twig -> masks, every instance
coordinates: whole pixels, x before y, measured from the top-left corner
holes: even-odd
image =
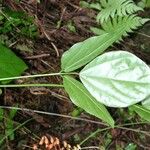
[[[81,150],[86,150],[93,149],[91,150],[95,149],[99,149],[100,150],[100,148],[96,146],[90,146],[88,147],[82,147]]]
[[[51,44],[56,52],[57,57],[61,56],[60,55],[58,50],[56,46],[52,41]]]
[[[54,116],[68,118],[72,119],[77,120],[83,121],[95,124],[103,125],[104,126],[109,126],[107,124],[100,122],[87,119],[82,118],[74,117],[67,115],[60,114],[47,112],[35,110],[24,108],[13,107],[7,106],[0,106],[0,108],[7,109],[13,109],[23,111],[27,111],[28,112],[41,114]]]
[[[150,36],[143,33],[137,32],[136,33],[143,36],[144,36],[148,38],[150,38]]]
[[[39,54],[41,55],[29,56],[24,58],[27,59],[35,59],[39,58],[48,57],[51,55],[49,54]]]

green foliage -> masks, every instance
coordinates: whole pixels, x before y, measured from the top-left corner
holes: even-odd
[[[89,8],[93,9],[100,10],[102,9],[100,3],[98,2],[95,3],[91,3],[91,4],[85,1],[80,1],[80,6],[84,8]]]
[[[143,101],[142,102],[143,107],[145,107],[145,108],[150,110],[150,95]]]
[[[4,120],[3,119],[4,111],[3,109],[0,109],[0,121]]]
[[[30,17],[25,14],[26,13],[15,11],[13,11],[9,9],[3,9],[5,10],[0,10],[0,34],[8,34],[6,35],[10,34],[13,35],[14,33],[15,37],[18,36],[23,36],[31,38],[35,38],[38,35],[37,26],[33,23],[34,19],[33,17]]]
[[[20,75],[26,68],[27,70],[27,67],[25,63],[13,53],[10,49],[6,47],[1,44],[0,45],[0,78],[3,78],[16,76]],[[2,82],[5,83],[7,82]]]
[[[145,8],[150,8],[150,0],[141,0],[138,4],[140,7]]]
[[[104,34],[100,36],[98,36],[92,37],[82,42],[76,44],[72,46],[69,50],[64,53],[61,59],[62,70],[65,72],[68,72],[73,71],[81,67],[92,60],[94,58],[100,54],[105,50],[114,42],[118,39],[118,34],[120,34],[120,31],[117,35],[117,32],[113,37],[112,34]]]
[[[102,23],[101,24],[102,29],[100,28],[91,28],[93,32],[99,35],[88,39],[82,42],[76,44],[70,48],[69,52],[65,52],[63,56],[61,61],[62,65],[62,70],[66,72],[74,71],[75,70],[81,67],[89,62],[93,59],[100,54],[101,54],[110,46],[115,42],[117,42],[120,40],[122,40],[122,36],[126,36],[131,32],[139,27],[149,20],[150,19],[142,19],[142,18],[132,14],[132,12],[135,12],[135,10],[139,10],[140,8],[135,6],[135,5],[132,0],[131,2],[130,0],[126,1],[127,2],[121,0],[118,4],[120,7],[120,5],[125,3],[127,5],[134,7],[133,9],[128,9],[125,7],[128,10],[124,11],[124,16],[121,16],[122,11],[120,12],[119,10],[114,12],[118,12],[121,14],[115,14],[117,13],[110,14],[111,18],[108,15],[107,19],[103,19]],[[108,1],[102,0],[104,1],[101,0],[102,6],[106,6],[107,9],[107,7],[111,1],[106,2]],[[85,4],[83,5],[88,5],[87,2],[81,2]],[[113,9],[113,5],[110,5],[110,9]],[[120,9],[122,8],[123,10],[122,6]],[[126,15],[129,14],[131,15]]]
[[[144,24],[147,20],[148,19],[142,19],[139,17],[133,16],[129,16],[131,17],[124,18],[122,21],[122,18],[117,18],[120,20],[115,27],[114,24],[116,24],[115,19],[113,23],[113,26],[111,22],[110,22],[106,24],[103,24],[103,32],[99,31],[102,33],[101,35],[92,37],[82,42],[76,44],[71,47],[68,51],[64,53],[61,60],[62,68],[63,71],[68,72],[73,71],[81,67],[89,62],[93,59],[100,54],[101,54],[110,46],[115,42],[118,42],[118,40],[121,40],[123,35],[127,35],[128,32],[132,32],[131,28],[132,29],[137,29],[140,25]]]
[[[150,90],[149,92],[150,84],[150,68],[141,60],[132,54],[131,53],[119,51],[120,52],[111,52],[98,57],[97,56],[102,53],[110,46],[115,42],[122,40],[122,36],[126,36],[142,25],[150,19],[143,19],[132,13],[142,9],[137,6],[131,1],[122,1],[117,5],[122,7],[120,8],[116,7],[115,13],[112,11],[110,11],[109,15],[106,19],[102,19],[101,25],[102,29],[98,28],[92,28],[94,32],[98,32],[97,36],[92,37],[82,42],[80,42],[74,45],[66,52],[62,55],[61,62],[62,72],[69,73],[78,69],[86,65],[84,69],[79,73],[80,78],[85,87],[91,95],[97,102],[96,105],[98,105],[98,103],[106,105],[110,107],[127,107],[144,100],[150,95]],[[79,99],[84,91],[76,92],[78,86],[78,90],[81,89],[77,82],[72,85],[64,78],[64,85],[65,89],[68,93],[72,101],[78,106],[82,108],[91,114],[95,115],[93,111],[95,108],[91,105],[92,107],[89,112],[89,109],[84,108],[86,104],[79,103],[83,98]],[[89,6],[87,2],[81,4],[87,7],[92,7],[96,9],[101,10],[108,6],[107,2],[104,0],[102,9],[98,4],[92,6],[91,3]],[[103,116],[98,116],[105,121]],[[129,8],[126,6],[130,6]],[[111,123],[107,121],[107,123]],[[90,63],[88,62],[93,61]]]
[[[77,117],[81,115],[80,114],[84,111],[82,108],[78,107],[77,108],[73,108],[75,109],[71,112],[71,114],[73,117]]]
[[[70,32],[74,32],[75,34],[76,30],[76,29],[72,21],[71,20],[67,22],[67,28],[68,28]]]
[[[124,150],[137,150],[137,145],[133,144],[135,143],[131,143],[127,145]]]
[[[103,53],[109,47],[114,43],[122,39],[123,36],[127,36],[128,34],[142,25],[149,20],[147,19],[143,19],[134,14],[137,11],[142,9],[134,4],[132,0],[120,0],[115,6],[111,1],[101,0],[101,6],[96,3],[96,5],[88,5],[88,6],[97,9],[102,12],[103,16],[98,16],[101,21],[102,29],[95,28],[94,30],[99,31],[98,35],[90,38],[82,42],[80,42],[72,46],[68,51],[64,53],[61,59],[61,73],[59,73],[63,75],[63,84],[65,89],[69,95],[73,103],[79,107],[80,107],[89,113],[101,119],[106,122],[114,128],[114,121],[104,105],[112,107],[127,107],[129,106],[143,118],[149,121],[149,110],[139,105],[133,105],[133,104],[144,101],[150,94],[149,87],[150,89],[150,68],[141,60],[132,54],[128,52],[118,51],[120,52],[112,52],[104,54],[98,57],[97,56]],[[20,74],[26,69],[26,65],[8,49],[2,46],[1,45],[0,52],[0,73],[0,78],[15,76]],[[77,81],[73,77],[69,76],[70,74],[79,75],[81,82]],[[72,73],[72,71],[79,69],[84,66],[86,65],[84,69],[79,73]],[[8,24],[8,29],[11,30],[10,26],[14,24],[17,26],[19,24],[17,19],[15,22]],[[2,17],[7,18],[4,14]],[[108,16],[104,13],[108,12]],[[3,67],[5,64],[6,68]],[[87,3],[83,4],[87,5]]]
[[[119,51],[115,52],[109,52],[102,55],[96,58],[91,62],[84,67],[80,72],[79,75],[82,82],[91,95],[98,101],[109,107],[127,107],[143,100],[150,94],[149,87],[150,89],[150,68],[141,60],[134,55],[128,52],[122,51]]]
[[[105,106],[98,102],[95,98],[91,96],[84,86],[78,81],[69,76],[64,76],[63,79],[63,81],[65,89],[69,95],[71,99],[74,104],[80,107],[89,113],[103,120],[113,127],[114,127],[114,122],[112,118],[109,113],[105,107]]]
[[[131,16],[118,17],[114,17],[111,21],[111,19],[106,20],[108,21],[103,22],[102,26],[101,24],[102,30],[101,28],[97,28],[91,27],[91,29],[95,34],[100,35],[104,33],[116,33],[116,32],[119,28],[122,29],[122,36],[127,36],[129,32],[130,33],[134,31],[132,30],[135,30],[142,25],[148,21],[150,20],[148,19],[143,19],[140,17],[133,15],[129,15]],[[119,38],[118,40],[120,40]]]
[[[103,22],[108,20],[108,19],[120,16],[121,17],[134,14],[135,13],[138,11],[143,11],[143,8],[139,6],[136,5],[133,0],[98,0],[94,3],[95,2],[89,3],[85,1],[81,1],[80,3],[81,7],[94,9],[98,11],[99,11],[97,16],[96,19],[98,22],[103,23]]]
[[[101,10],[97,16],[97,21],[103,23],[103,22],[108,20],[110,17],[113,18],[117,16],[126,16],[134,13],[140,10],[144,10],[142,8],[137,6],[133,1],[134,0],[100,0],[101,5],[102,9]]]
[[[13,132],[12,132],[14,128],[14,121],[13,120],[16,115],[17,111],[18,110],[12,109],[9,114],[8,117],[8,119],[6,121],[6,126],[5,133],[8,134],[9,134],[9,138],[10,140],[14,140],[15,133]],[[11,133],[11,134],[10,135],[10,133]]]
[[[143,18],[136,16],[139,15],[135,12],[139,11],[143,11],[143,8],[137,5],[132,1],[134,0],[97,0],[97,2],[89,4],[89,3],[82,1],[81,4],[82,5],[85,7],[89,8],[96,9],[98,14],[96,17],[99,27],[91,27],[91,29],[96,35],[100,35],[106,32],[114,32],[115,29],[122,27],[120,26],[124,26],[126,29],[123,35],[121,36],[126,36],[128,35],[127,32],[131,32],[141,26],[150,19],[141,19]],[[95,7],[91,7],[92,4],[94,4]],[[118,40],[120,40],[119,38]]]
[[[16,76],[20,75],[27,67],[25,63],[19,58],[8,48],[3,45],[4,44],[8,45],[11,44],[9,38],[10,34],[13,38],[19,37],[21,35],[23,35],[32,38],[36,36],[37,34],[37,28],[33,23],[33,18],[27,16],[23,13],[22,12],[18,12],[12,11],[8,9],[3,9],[5,10],[0,9],[0,42],[1,40],[0,47],[0,78],[5,78],[9,77]],[[8,82],[10,81],[5,81],[0,83],[3,84]],[[0,90],[0,95],[2,92],[0,88]]]
[[[5,131],[3,136],[1,133],[0,137],[1,135],[1,139],[6,135],[10,135],[8,136],[9,140],[14,140],[15,138],[15,134],[13,130],[14,130],[14,120],[13,122],[15,115],[16,117],[17,110],[14,109],[10,110],[9,114],[7,116],[3,109],[0,109],[0,122],[1,120],[0,124],[4,122],[5,126],[5,130],[4,128]],[[1,140],[0,143],[1,145],[3,142],[3,140]]]
[[[145,108],[146,107],[144,107],[140,105],[136,104],[137,105],[133,105],[129,108],[136,112],[139,116],[145,120],[148,120],[146,121],[150,122],[150,110]]]

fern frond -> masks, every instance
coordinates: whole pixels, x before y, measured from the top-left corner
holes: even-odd
[[[134,0],[100,0],[101,5],[102,9],[98,15],[97,16],[97,21],[102,23],[107,20],[108,20],[109,17],[114,18],[116,16],[124,16],[135,13],[136,12],[140,10],[144,10],[142,8],[136,5],[133,1]]]
[[[119,31],[122,36],[127,36],[128,34],[129,33],[134,31],[132,30],[136,30],[136,29],[141,26],[148,21],[150,20],[148,19],[144,19],[135,15],[131,15],[129,16],[120,17],[115,17],[112,19],[109,18],[107,21],[103,22],[102,27],[102,29],[95,28],[91,28],[92,31],[97,34],[98,32],[98,34],[103,33],[110,33],[114,34]],[[120,39],[117,40],[121,40],[121,36]]]

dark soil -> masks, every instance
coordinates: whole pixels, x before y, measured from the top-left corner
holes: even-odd
[[[39,37],[33,40],[25,39],[26,43],[31,42],[33,45],[33,52],[28,52],[18,51],[12,46],[11,48],[25,61],[29,68],[23,75],[57,72],[60,72],[60,62],[62,54],[74,44],[87,38],[93,35],[88,28],[96,24],[94,18],[95,12],[87,9],[80,8],[79,4],[79,0],[43,0],[39,5],[33,0],[28,1],[24,0],[17,4],[10,0],[6,0],[4,5],[9,7],[14,10],[21,10],[35,17],[35,22],[39,29]],[[23,111],[18,111],[17,115],[15,119],[16,124],[21,123],[33,117],[33,120],[27,123],[24,127],[17,130],[15,134],[15,140],[11,141],[6,139],[6,142],[1,149],[15,150],[32,149],[33,144],[38,144],[39,140],[43,135],[57,137],[62,141],[66,141],[72,145],[80,144],[87,137],[98,129],[107,127],[99,124],[100,120],[84,112],[80,113],[78,117],[95,121],[94,123],[84,120],[77,120],[69,118],[52,116],[53,115],[45,115]],[[34,87],[32,88],[10,88],[4,89],[4,94],[0,97],[1,101],[1,105],[12,106],[17,106],[21,108],[25,108],[47,112],[71,116],[72,111],[77,108],[72,103],[63,88],[56,88]],[[90,149],[90,147],[94,146],[93,150],[97,147],[104,147],[111,150],[115,149],[120,150],[132,143],[136,144],[138,150],[150,149],[150,136],[137,132],[132,131],[132,129],[145,131],[149,134],[149,125],[133,125],[135,126],[130,126],[123,129],[111,129],[97,134],[84,143],[81,147],[89,147],[85,149]],[[132,34],[129,38],[125,38],[123,42],[114,46],[113,49],[121,49],[130,51],[135,54],[149,64],[150,62],[150,51],[148,48],[150,45],[149,39],[150,33],[149,34],[150,23],[147,23],[141,30],[137,31],[139,33]],[[123,124],[131,122],[137,122],[141,120],[137,117],[131,118],[125,109],[123,114],[117,109],[111,109],[110,111],[115,119],[117,124]],[[62,83],[62,78],[54,76],[56,77],[50,77],[34,79],[18,80],[14,83]],[[76,29],[76,32],[71,32],[67,26],[68,21],[72,21]],[[19,39],[18,42],[25,40],[23,39]],[[141,35],[141,33],[145,34],[147,35]]]

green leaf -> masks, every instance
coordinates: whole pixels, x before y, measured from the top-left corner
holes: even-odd
[[[9,137],[8,135],[9,139],[10,141],[11,139],[11,141],[15,139],[15,133],[13,132],[13,128],[9,128],[11,129],[7,129],[5,132],[6,136],[8,133]]]
[[[92,97],[86,89],[80,82],[69,76],[64,76],[63,79],[63,81],[65,89],[69,95],[73,103],[79,107],[80,107],[90,114],[91,114],[101,119],[109,124],[113,127],[114,127],[114,121],[107,110],[104,105],[103,105],[99,102],[95,100],[96,99]]]
[[[1,44],[0,45],[0,78],[4,78],[9,77],[19,76],[26,68],[27,70],[27,67],[25,63],[19,58],[9,49]]]
[[[110,107],[126,107],[134,104],[139,102],[143,100],[148,96],[150,95],[150,68],[140,59],[134,55],[128,52],[122,51],[115,51],[113,52],[109,52],[102,55],[96,58],[82,69],[79,75],[82,82],[87,89],[96,100]]]
[[[145,107],[145,108],[150,110],[150,96],[149,96],[143,101],[142,102],[143,107]]]
[[[101,1],[102,6],[103,8],[99,13],[97,16],[97,21],[101,20],[99,21],[102,23],[107,20],[107,19],[111,17],[114,18],[116,16],[124,16],[135,13],[136,12],[140,10],[140,11],[144,10],[142,8],[136,5],[133,1],[134,0],[107,0],[109,1],[103,0],[103,2]]]
[[[91,3],[91,4],[85,1],[80,1],[80,6],[83,8],[91,8],[92,9],[101,10],[101,6],[100,3]]]
[[[61,65],[62,71],[67,72],[73,71],[83,66],[92,60],[100,54],[101,54],[110,46],[115,42],[117,42],[122,39],[122,36],[127,36],[127,32],[128,33],[132,32],[133,29],[136,29],[147,21],[149,20],[145,19],[141,19],[140,17],[133,16],[129,16],[131,17],[120,18],[116,18],[117,20],[114,19],[113,22],[110,22],[103,24],[103,28],[105,32],[102,34],[101,35],[92,37],[82,42],[80,42],[72,46],[69,50],[64,53],[61,59]]]
[[[135,15],[131,15],[129,16],[120,17],[115,17],[112,19],[109,18],[108,20],[103,22],[103,24],[101,24],[102,29],[100,28],[91,27],[90,29],[97,35],[101,35],[103,32],[103,34],[106,33],[110,33],[115,34],[114,31],[115,31],[119,28],[121,27],[122,29],[122,36],[128,36],[128,33],[130,33],[137,29],[139,27],[146,23],[146,22],[150,20],[150,19],[146,18],[144,18],[144,19]],[[121,38],[117,40],[121,40],[122,37],[119,37]]]
[[[15,117],[17,113],[17,109],[11,109],[9,115],[9,119],[11,120]],[[16,105],[15,107],[17,107]]]
[[[2,121],[4,116],[4,111],[1,107],[0,109],[0,121]]]
[[[65,72],[69,72],[77,69],[84,65],[90,61],[98,55],[100,54],[105,50],[115,41],[114,36],[111,35],[106,33],[100,36],[95,36],[88,39],[82,42],[80,42],[72,46],[69,50],[64,53],[61,59],[62,70]]]
[[[134,106],[130,106],[130,110],[131,109],[136,112],[139,116],[145,120],[149,121],[150,123],[150,110],[147,109],[140,105],[132,105]]]
[[[143,8],[150,8],[150,0],[142,0],[138,3],[138,7],[139,6]]]
[[[90,27],[90,30],[96,35],[101,35],[106,33],[107,32],[103,30],[103,29],[95,27]]]
[[[129,143],[125,148],[124,150],[137,150],[137,145],[136,145],[133,143]]]

